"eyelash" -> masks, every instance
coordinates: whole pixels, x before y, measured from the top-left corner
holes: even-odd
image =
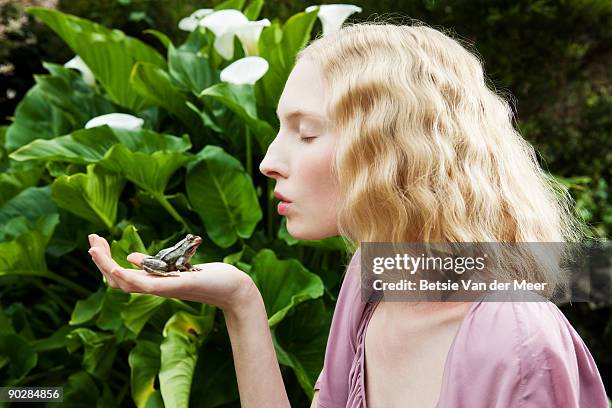
[[[310,141],[311,139],[315,139],[317,137],[302,137],[299,139],[305,143],[311,143]]]

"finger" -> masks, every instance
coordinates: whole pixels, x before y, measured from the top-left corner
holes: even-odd
[[[109,257],[111,257],[111,252],[110,247],[108,243],[104,238],[99,236],[96,234],[92,234],[93,236],[93,244],[98,247]]]
[[[128,255],[126,259],[133,264],[139,267],[140,268],[142,268],[142,262],[145,257],[148,257],[148,255],[141,253],[137,252],[133,252]]]
[[[100,262],[100,257],[98,253],[99,248],[93,247],[88,251],[91,256],[94,263],[105,277],[108,284],[111,288],[117,288],[118,286],[116,281],[112,277],[109,272],[105,270],[105,269]]]
[[[155,280],[147,273],[141,270],[125,269],[118,267],[111,270],[111,275],[122,289],[126,292],[131,293],[146,293],[155,294],[156,286]]]

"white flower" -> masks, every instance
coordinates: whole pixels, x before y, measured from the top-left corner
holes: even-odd
[[[264,27],[270,26],[270,21],[266,18],[258,21],[249,21],[246,23],[237,27],[235,31],[243,46],[246,56],[255,56],[259,55],[258,44],[259,38]]]
[[[340,29],[345,20],[353,13],[363,11],[360,7],[348,4],[330,4],[328,5],[310,6],[305,9],[306,12],[312,12],[316,7],[320,8],[317,15],[322,25],[322,35],[325,36]]]
[[[193,17],[199,19],[201,19],[210,14],[214,12],[214,9],[210,8],[205,8],[203,9],[199,9],[195,11],[190,15]]]
[[[271,25],[269,19],[264,19],[257,21],[250,21],[241,11],[233,9],[223,9],[206,16],[200,21],[199,25],[207,28],[214,33],[215,37],[214,47],[217,51],[224,59],[229,60],[233,57],[234,51],[234,35],[238,36],[242,44],[246,56],[258,55],[257,44],[263,27]]]
[[[190,16],[182,18],[179,22],[178,26],[180,30],[187,31],[194,31],[198,27],[199,21],[207,15],[213,13],[215,9],[208,8],[203,9],[199,9],[193,12]]]
[[[248,84],[253,85],[267,72],[269,65],[265,59],[257,56],[249,56],[237,60],[221,71],[220,76],[221,81],[231,83],[237,85]]]
[[[95,77],[90,69],[78,55],[73,58],[64,64],[64,67],[74,69],[80,71],[83,79],[87,84],[91,86],[95,85]]]
[[[144,120],[135,116],[127,114],[121,113],[111,113],[92,118],[85,124],[85,128],[87,129],[103,125],[107,125],[113,128],[119,128],[131,130],[141,130]]]

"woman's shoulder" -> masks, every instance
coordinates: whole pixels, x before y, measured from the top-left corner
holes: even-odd
[[[474,305],[465,317],[453,343],[445,369],[445,391],[456,398],[463,386],[481,386],[483,391],[489,389],[495,397],[494,401],[504,401],[509,406],[607,407],[607,399],[601,378],[593,358],[584,342],[557,306],[544,298],[532,298],[528,301],[500,301],[494,295],[486,296]]]
[[[504,301],[504,297],[489,294],[477,302],[466,318],[465,324],[461,327],[463,334],[469,336],[470,350],[474,353],[485,353],[491,349],[484,344],[495,344],[495,349],[502,353],[496,353],[497,357],[519,358],[530,365],[538,365],[543,358],[561,354],[569,358],[568,351],[575,350],[579,346],[586,348],[582,339],[558,307],[552,302],[536,294],[516,300]]]

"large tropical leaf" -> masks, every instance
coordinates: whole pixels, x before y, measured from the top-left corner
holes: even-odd
[[[2,205],[25,189],[37,185],[38,182],[44,170],[44,164],[33,162],[18,162],[10,159],[8,167],[4,169],[0,175],[0,206]]]
[[[322,298],[302,303],[295,308],[292,314],[288,316],[273,329],[272,335],[275,348],[281,364],[292,367],[302,388],[307,395],[312,398],[314,384],[323,366],[323,362],[331,320],[333,315],[333,309],[327,309]]]
[[[79,173],[69,176],[60,176],[54,181],[51,187],[52,198],[58,206],[79,216],[90,221],[96,225],[101,225],[109,229],[113,228],[116,221],[118,203],[125,181],[122,175],[105,169],[95,164],[89,164],[87,168],[87,173]]]
[[[200,97],[209,97],[222,103],[237,115],[254,134],[262,152],[266,152],[269,145],[275,137],[276,133],[270,124],[265,121],[258,118],[253,85],[236,85],[229,83],[222,82],[214,85],[206,89],[200,93]]]
[[[130,384],[132,397],[138,408],[142,408],[149,407],[151,403],[154,406],[163,406],[163,404],[159,405],[153,404],[157,401],[161,402],[161,394],[159,390],[154,388],[155,379],[159,371],[161,364],[160,360],[161,356],[160,345],[155,342],[147,340],[138,340],[135,347],[130,351],[128,359],[130,367]]]
[[[84,349],[83,355],[82,364],[86,371],[95,377],[102,380],[106,380],[112,368],[118,348],[116,337],[111,333],[97,332],[85,327],[78,327],[71,332],[66,336],[68,350],[72,353],[82,345]]]
[[[24,217],[31,223],[35,223],[43,216],[52,214],[56,214],[58,210],[56,205],[51,198],[51,189],[49,185],[42,187],[30,187],[21,191],[20,193],[2,205],[0,203],[0,225],[7,226],[10,221],[20,216]],[[0,237],[4,236],[3,232],[0,232]]]
[[[214,71],[207,57],[197,51],[186,50],[181,48],[175,48],[172,44],[168,44],[168,61],[170,73],[174,79],[178,81],[182,86],[191,91],[194,95],[198,95],[204,89],[219,81],[219,73]]]
[[[27,11],[46,24],[61,37],[76,54],[80,56],[91,70],[96,78],[104,87],[112,101],[127,108],[137,111],[153,105],[153,101],[135,91],[129,80],[131,69],[136,62],[148,62],[166,69],[165,59],[151,47],[134,38],[125,35],[122,31],[115,29],[110,29],[99,24],[49,8],[31,7]]]
[[[214,307],[207,307],[203,316],[197,316],[181,311],[173,315],[166,324],[163,331],[164,340],[161,345],[161,364],[159,375],[161,392],[165,405],[180,408],[187,408],[189,404],[189,397],[194,371],[197,361],[199,348],[212,329],[214,314]]]
[[[188,150],[191,144],[187,135],[180,138],[171,135],[161,134],[148,130],[130,130],[114,128],[105,125],[92,128],[78,130],[68,135],[57,137],[50,140],[36,140],[14,151],[10,156],[13,160],[54,160],[83,164],[95,163],[101,160],[108,151],[116,144],[122,144],[130,150],[150,154],[160,150],[165,150],[181,152]]]
[[[189,161],[190,157],[180,152],[172,151],[158,151],[149,155],[139,152],[132,152],[123,145],[116,145],[111,150],[107,158],[102,164],[108,167],[112,167],[117,170],[121,170],[129,180],[145,190],[154,194],[162,194],[166,186],[171,175],[179,168]]]
[[[208,145],[197,156],[198,160],[189,165],[186,183],[188,197],[205,225],[207,233],[216,244],[224,248],[232,245],[239,238],[249,238],[253,232],[256,225],[262,218],[262,214],[250,176],[246,173],[240,162],[217,146]]]
[[[319,276],[310,272],[296,259],[278,260],[273,250],[263,249],[252,260],[252,268],[248,272],[259,289],[264,300],[270,326],[274,326],[283,320],[284,316],[299,303],[322,296],[324,289],[323,282]]]
[[[187,106],[187,96],[183,91],[173,84],[168,73],[153,63],[140,62],[135,64],[130,77],[131,83],[135,90],[141,94],[154,101],[157,105],[161,106],[179,118],[195,135],[201,130],[201,120],[196,113]]]
[[[72,122],[68,114],[58,107],[52,104],[47,98],[40,86],[36,85],[27,92],[25,96],[18,104],[16,109],[14,122],[9,127],[6,133],[6,137],[5,146],[9,152],[36,139],[50,139],[56,136],[70,132],[72,129]]]

